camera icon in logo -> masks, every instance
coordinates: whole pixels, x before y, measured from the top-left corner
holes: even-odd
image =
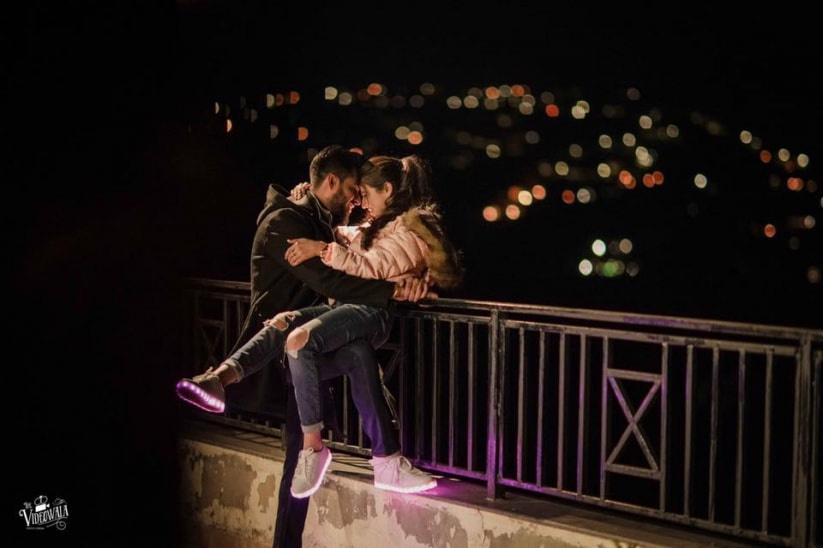
[[[45,510],[49,508],[48,499],[46,496],[41,495],[34,499],[35,508],[35,512],[40,512]]]

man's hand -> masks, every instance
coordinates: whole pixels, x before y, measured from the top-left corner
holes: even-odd
[[[286,251],[284,256],[291,266],[296,266],[309,259],[320,256],[327,245],[325,242],[303,238],[286,239],[291,245]]]
[[[431,284],[427,275],[422,278],[409,278],[397,283],[392,298],[399,301],[417,302],[424,299],[437,299],[438,295],[430,290]]]

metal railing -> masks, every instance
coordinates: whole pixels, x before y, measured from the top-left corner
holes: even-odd
[[[386,380],[399,399],[400,437],[404,452],[425,469],[486,482],[489,498],[500,497],[510,487],[665,520],[748,539],[784,545],[819,546],[820,396],[823,331],[798,328],[606,311],[446,299],[434,305],[402,307],[389,345],[379,351],[387,353]],[[196,371],[223,358],[233,343],[248,305],[248,283],[193,279],[191,289]],[[333,447],[367,455],[370,451],[349,396],[339,399],[344,440],[328,438]]]

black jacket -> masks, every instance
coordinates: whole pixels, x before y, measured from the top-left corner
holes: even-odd
[[[246,342],[263,327],[262,322],[283,311],[294,310],[319,303],[330,297],[349,303],[384,307],[388,306],[394,287],[393,283],[380,280],[368,280],[351,276],[328,267],[317,257],[293,267],[283,258],[289,245],[286,239],[307,238],[329,242],[333,241],[332,216],[311,193],[295,203],[288,199],[288,192],[270,184],[265,206],[259,215],[251,252],[251,306],[232,353]],[[272,414],[276,409],[275,400],[283,395],[285,368],[268,366],[240,383],[228,387],[227,396],[230,409]]]

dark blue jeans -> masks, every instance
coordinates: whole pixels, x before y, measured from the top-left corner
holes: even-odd
[[[292,329],[327,314],[332,314],[330,321],[321,321],[320,337],[310,346],[308,342],[297,355],[310,348],[315,349],[310,358],[313,364],[314,382],[301,373],[298,381],[292,372],[292,381],[295,385],[295,396],[302,421],[301,394],[313,394],[315,409],[320,409],[319,382],[343,375],[349,376],[353,401],[363,422],[363,429],[371,441],[373,456],[390,455],[400,450],[393,428],[389,409],[384,398],[379,366],[374,350],[384,344],[390,333],[393,314],[388,310],[365,306],[335,303],[335,305],[321,305],[300,309],[286,331],[281,331],[272,326],[264,327],[225,361],[237,371],[241,378],[247,377],[281,355],[286,337]],[[322,410],[317,416],[316,422],[322,422]],[[319,345],[325,346],[326,350],[318,351]],[[342,317],[346,327],[338,323]]]
[[[326,365],[321,359],[321,355],[335,350],[354,340],[361,339],[369,341],[374,349],[384,344],[390,333],[393,315],[389,310],[363,305],[337,303],[333,305],[324,305],[298,310],[299,316],[292,322],[294,327],[299,326],[308,332],[308,339],[302,348],[293,353],[288,353],[289,367],[300,416],[303,433],[316,432],[323,430],[322,413],[319,384],[326,374],[323,370]],[[365,426],[366,417],[361,414]]]

